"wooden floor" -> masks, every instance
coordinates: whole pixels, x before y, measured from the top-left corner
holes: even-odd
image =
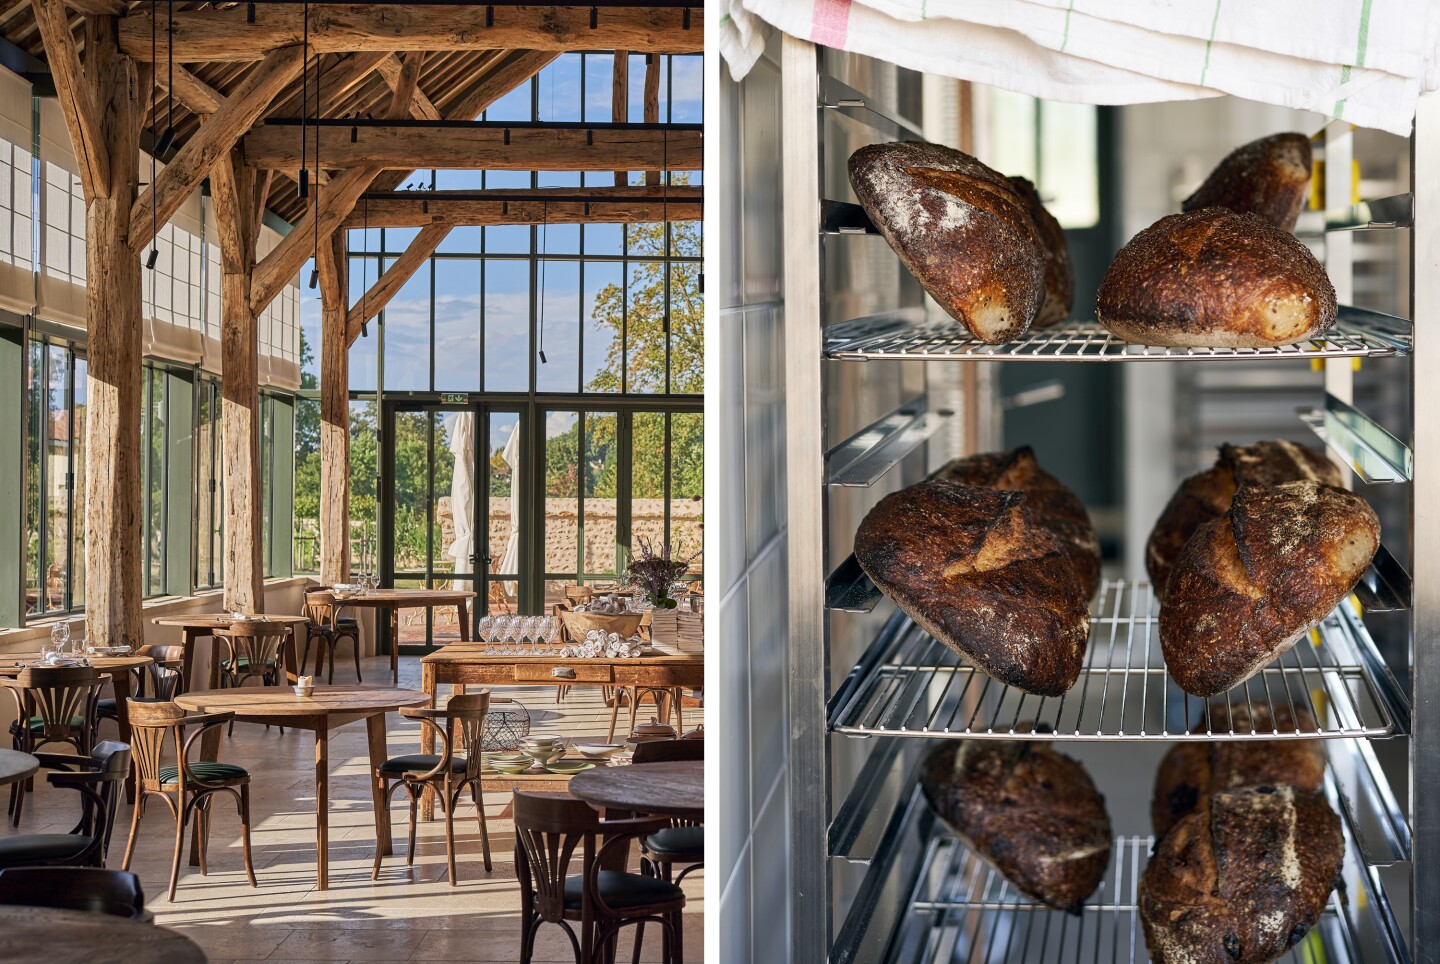
[[[370,881],[374,836],[364,724],[354,723],[331,733],[331,888],[322,892],[314,886],[313,736],[238,723],[233,737],[223,742],[220,759],[245,765],[252,775],[253,839],[258,888],[250,888],[243,872],[238,823],[232,804],[217,798],[207,877],[184,865],[174,904],[166,899],[174,825],[159,800],[147,811],[133,865],[159,923],[185,932],[205,949],[212,962],[387,961],[512,962],[518,959],[520,917],[506,792],[485,796],[495,870],[485,873],[473,810],[463,808],[456,824],[458,886],[446,883],[443,823],[421,824],[414,869],[406,867],[404,794],[399,794],[394,812],[396,854],[386,858],[379,881]],[[564,704],[555,704],[553,687],[507,689],[531,709],[537,734],[603,739],[611,711],[600,702],[598,689],[575,687]],[[28,799],[21,832],[65,832],[73,825],[78,807],[77,794],[45,786]],[[685,961],[702,961],[703,871],[687,877]],[[536,962],[572,962],[570,943],[558,928],[547,924],[539,933]],[[388,718],[391,753],[418,752],[419,726],[392,714]],[[111,867],[120,865],[132,810],[122,802],[117,831],[111,845]],[[419,688],[419,660],[407,657],[401,663],[401,686]],[[367,682],[387,682],[388,661],[373,658],[364,664]],[[659,941],[654,926],[647,928],[643,961],[659,961]],[[353,680],[353,666],[342,659],[335,683]],[[686,708],[686,727],[702,722],[702,710]],[[622,938],[620,960],[630,960],[630,937]],[[105,723],[101,737],[115,738],[110,724]]]

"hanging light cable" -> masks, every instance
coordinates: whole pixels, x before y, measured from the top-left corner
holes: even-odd
[[[307,151],[306,142],[308,113],[309,109],[308,94],[309,89],[308,78],[309,45],[308,41],[309,27],[309,0],[305,0],[303,12],[303,28],[302,41],[304,61],[302,72],[302,108],[300,129],[301,137],[301,147],[300,168],[298,174],[298,197],[303,199],[309,196],[309,180],[307,164]]]
[[[364,236],[364,242],[363,246],[364,252],[362,267],[362,312],[361,333],[362,337],[368,337],[368,315],[366,308],[369,287],[368,282],[369,254],[368,213],[368,197],[364,200],[363,211],[362,231]]]
[[[544,350],[544,318],[545,296],[545,273],[546,263],[545,256],[548,251],[548,202],[542,202],[542,229],[540,275],[540,298],[538,320],[539,349],[538,353],[541,364],[547,364],[547,359]]]
[[[321,127],[319,123],[322,111],[321,105],[323,70],[323,55],[317,54],[316,76],[315,139],[315,167],[314,233],[313,238],[314,248],[312,272],[309,281],[309,288],[316,289],[318,282],[319,221],[320,207],[320,187],[321,183],[320,170],[320,137]]]
[[[146,261],[146,268],[153,271],[158,261],[158,204],[152,203],[152,245]],[[151,10],[152,42],[151,61],[153,65],[157,60],[158,43],[157,38],[157,0],[151,0]],[[150,111],[151,117],[150,131],[153,149],[156,139],[157,99],[155,93],[155,86],[152,82]],[[158,175],[156,156],[159,150],[151,150],[151,187],[153,191]]]
[[[174,123],[174,110],[175,96],[174,92],[173,7],[173,0],[167,0],[167,126],[153,150],[157,155],[167,153],[172,145],[176,134]],[[153,32],[153,10],[152,12],[152,34]]]

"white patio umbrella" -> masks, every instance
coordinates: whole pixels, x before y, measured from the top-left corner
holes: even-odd
[[[502,457],[510,469],[510,504],[509,527],[505,550],[502,557],[499,572],[508,574],[518,572],[519,532],[519,522],[520,508],[518,496],[521,489],[520,426],[517,419],[504,448]],[[517,583],[510,581],[505,584],[504,591],[510,596],[514,596],[518,591]]]
[[[472,571],[471,557],[475,554],[474,509],[475,485],[475,424],[473,414],[467,410],[456,414],[451,423],[449,447],[454,457],[451,493],[451,506],[455,537],[447,553],[453,561],[453,572]],[[462,580],[452,580],[452,588],[458,590],[473,588],[461,584]]]

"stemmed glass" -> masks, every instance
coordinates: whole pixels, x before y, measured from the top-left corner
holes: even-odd
[[[523,622],[523,634],[530,642],[528,654],[532,656],[541,655],[538,648],[540,616],[527,616]]]
[[[52,626],[51,633],[52,652],[58,657],[62,657],[68,655],[71,632],[68,622],[58,622]]]
[[[547,655],[553,654],[554,646],[554,638],[557,628],[557,620],[552,616],[542,617],[539,630],[539,634],[546,647]]]
[[[488,615],[480,617],[476,625],[477,640],[481,642],[488,642],[493,623],[493,617]]]
[[[513,640],[515,618],[507,615],[503,615],[496,618],[496,640],[502,644],[498,654],[503,656],[512,655],[508,643]]]

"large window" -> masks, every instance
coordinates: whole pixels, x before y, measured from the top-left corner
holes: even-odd
[[[199,380],[197,388],[195,449],[196,471],[195,497],[196,537],[195,584],[197,588],[214,588],[223,584],[223,474],[221,439],[221,388],[217,381],[208,378]]]
[[[26,512],[26,611],[35,616],[66,611],[83,600],[83,497],[77,497],[77,484],[83,486],[84,378],[84,362],[65,346],[32,339],[27,357]]]

